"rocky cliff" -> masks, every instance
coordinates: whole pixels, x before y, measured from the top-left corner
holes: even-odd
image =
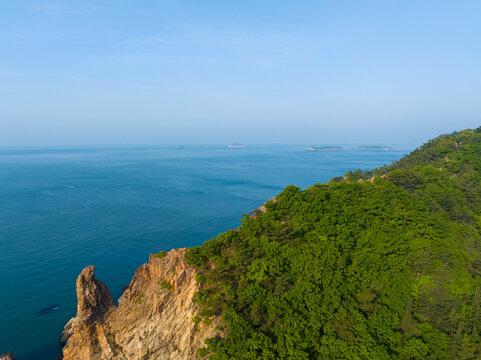
[[[62,355],[64,360],[94,360],[121,359],[128,360],[147,359],[194,359],[198,357],[197,351],[204,346],[205,339],[220,335],[214,328],[221,322],[217,318],[210,324],[192,321],[199,311],[193,300],[193,295],[198,289],[198,284],[195,279],[196,271],[184,261],[185,248],[150,256],[148,263],[141,266],[136,272],[130,284],[119,300],[119,306],[115,305],[111,294],[105,284],[95,278],[95,266],[88,266],[82,271],[76,282],[78,303],[77,316],[68,322],[62,335],[61,341],[64,345]]]

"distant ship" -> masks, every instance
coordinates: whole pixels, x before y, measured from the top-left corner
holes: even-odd
[[[246,145],[238,143],[233,143],[229,145],[228,144],[228,148],[245,148],[246,146]]]
[[[362,150],[379,151],[389,151],[393,149],[391,147],[383,146],[359,146],[352,149],[355,150]]]
[[[344,150],[342,147],[330,146],[316,147],[318,146],[312,146],[307,148],[307,151],[340,151]]]

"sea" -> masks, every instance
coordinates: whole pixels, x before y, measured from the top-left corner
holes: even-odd
[[[249,146],[245,148],[228,148],[224,146],[178,146],[69,148],[0,148],[0,354],[11,350],[18,360],[55,360],[60,353],[59,337],[65,324],[76,314],[75,280],[84,267],[92,264],[96,266],[96,277],[106,283],[115,298],[121,297],[122,286],[129,284],[136,268],[148,261],[149,254],[174,248],[196,246],[226,230],[239,227],[241,218],[292,184],[304,189],[314,184],[325,182],[350,170],[375,168],[399,159],[409,151],[356,151],[347,149],[342,151],[308,152],[305,146]]]

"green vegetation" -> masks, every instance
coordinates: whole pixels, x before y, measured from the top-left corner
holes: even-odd
[[[393,164],[371,171],[352,171],[325,184],[317,184],[303,191],[295,186],[289,186],[273,200],[266,204],[267,211],[245,216],[239,229],[226,232],[187,252],[187,261],[199,269],[201,289],[193,298],[200,307],[200,316],[207,318],[220,314],[227,332],[226,338],[213,338],[206,341],[212,360],[247,359],[475,359],[481,356],[481,128],[439,136]]]
[[[194,316],[192,320],[193,323],[199,323],[201,320],[202,319],[198,316]]]
[[[162,258],[166,256],[166,251],[159,251],[155,256],[155,257],[160,258]]]
[[[163,280],[161,280],[158,284],[163,288],[168,290],[172,289],[172,284],[167,281]]]
[[[136,298],[135,302],[138,304],[141,304],[142,300],[144,296],[143,292],[142,294],[141,292]]]
[[[203,358],[207,356],[209,354],[209,350],[206,348],[200,348],[198,351],[198,353],[199,357]]]

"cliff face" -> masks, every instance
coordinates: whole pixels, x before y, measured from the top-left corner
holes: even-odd
[[[62,353],[64,360],[151,359],[197,359],[197,350],[204,346],[205,339],[219,334],[213,329],[221,322],[217,318],[208,326],[201,322],[195,323],[191,320],[197,315],[198,309],[191,298],[198,289],[198,284],[195,280],[196,271],[184,261],[185,248],[160,255],[150,255],[149,262],[141,266],[136,272],[129,286],[119,300],[119,307],[115,306],[112,296],[106,286],[95,278],[95,267],[89,266],[83,270],[77,280],[78,311],[76,316],[66,326],[61,339],[64,346]]]

